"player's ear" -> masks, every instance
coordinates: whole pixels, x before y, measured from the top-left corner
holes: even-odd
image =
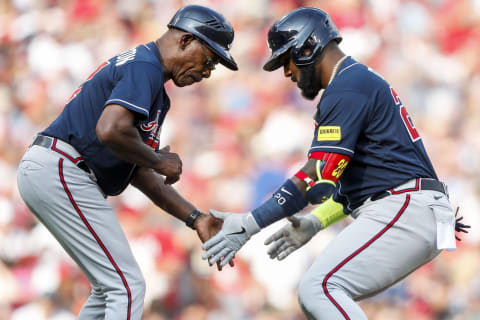
[[[185,50],[186,47],[192,43],[195,39],[192,34],[186,33],[180,37],[180,46],[181,50]]]

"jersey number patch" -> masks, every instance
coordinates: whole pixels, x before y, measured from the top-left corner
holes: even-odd
[[[412,120],[405,107],[403,104],[400,108],[400,112],[402,119],[413,142],[417,141],[420,137],[418,132],[413,124]]]
[[[345,159],[341,159],[338,163],[337,167],[333,170],[332,175],[334,177],[338,179],[339,179],[349,162]]]
[[[398,95],[392,87],[390,87],[391,93],[394,99],[396,105],[399,105],[400,114],[406,128],[412,141],[414,142],[420,139],[420,136],[418,132],[413,123],[413,122],[404,105],[402,104]]]

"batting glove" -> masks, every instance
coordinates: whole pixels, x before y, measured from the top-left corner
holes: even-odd
[[[273,243],[269,248],[267,252],[271,259],[283,260],[291,253],[299,248],[309,241],[313,236],[323,228],[322,225],[316,216],[311,214],[308,214],[304,216],[292,216],[287,219],[292,223],[286,225],[266,239],[264,244],[267,245]]]
[[[472,227],[469,225],[467,225],[459,221],[463,220],[463,216],[461,216],[457,218],[458,210],[459,212],[459,207],[457,207],[455,214],[456,221],[455,222],[455,231],[458,232],[468,233],[469,232],[467,229]],[[461,241],[462,241],[456,234],[455,236],[456,240]]]
[[[251,212],[240,214],[210,210],[211,215],[224,221],[222,228],[216,235],[204,243],[202,247],[205,252],[203,253],[202,258],[204,260],[208,259],[210,265],[214,264],[218,261],[220,261],[220,267],[225,266],[229,261],[233,259],[235,255],[240,249],[250,238],[254,234],[260,231],[260,228],[257,223]]]

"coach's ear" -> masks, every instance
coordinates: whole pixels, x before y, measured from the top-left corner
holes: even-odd
[[[192,34],[186,33],[180,37],[180,48],[183,50],[185,50],[186,47],[192,43],[195,39]]]

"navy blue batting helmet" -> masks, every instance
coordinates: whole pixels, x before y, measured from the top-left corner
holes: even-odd
[[[270,57],[262,69],[268,71],[272,71],[282,66],[284,62],[283,58],[286,53],[290,52],[290,56],[296,66],[305,66],[313,63],[320,54],[325,46],[334,39],[338,44],[342,39],[338,30],[327,13],[317,8],[307,7],[303,7],[292,11],[277,21],[270,29],[268,35],[268,45],[272,53]]]
[[[191,5],[180,8],[169,23],[168,27],[182,30],[191,34],[202,42],[220,58],[220,63],[232,70],[238,70],[237,65],[229,51],[231,47],[234,37],[234,31],[229,21],[221,14],[209,8],[197,5]]]

